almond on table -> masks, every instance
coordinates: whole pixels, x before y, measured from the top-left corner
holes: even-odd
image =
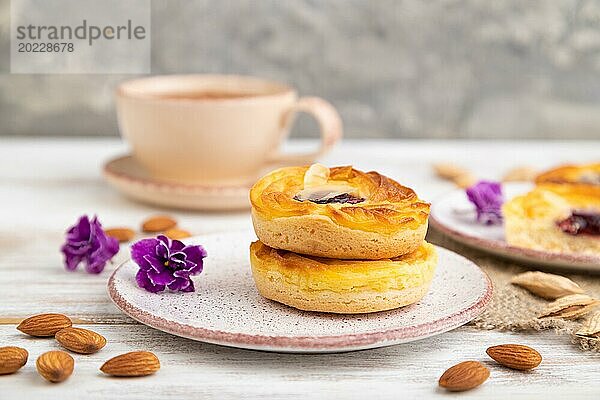
[[[453,180],[458,177],[471,174],[469,170],[452,163],[444,162],[439,162],[434,164],[433,163],[433,168],[438,177],[449,180]]]
[[[176,227],[177,223],[175,219],[169,216],[165,215],[158,215],[149,218],[145,220],[142,224],[142,231],[148,233],[152,233],[163,232],[169,229]]]
[[[190,237],[193,235],[191,233],[185,230],[176,228],[172,228],[174,229],[169,229],[165,231],[164,230],[164,235],[171,239],[176,240],[178,240]]]
[[[107,235],[116,239],[121,243],[128,242],[132,240],[135,236],[135,232],[133,229],[124,227],[115,227],[104,230]]]
[[[60,314],[49,313],[47,314],[41,314],[30,317],[22,321],[17,327],[18,330],[29,335],[39,337],[50,337],[55,335],[60,330],[72,326],[72,321],[64,315]]]
[[[0,375],[11,374],[17,371],[27,363],[28,357],[28,353],[25,349],[18,347],[10,346],[5,347],[0,347]]]
[[[476,361],[465,361],[454,366],[445,371],[439,380],[439,386],[440,386],[450,391],[464,391],[472,389],[480,385],[486,381],[490,374],[490,370],[481,363]]]
[[[521,166],[513,168],[506,172],[502,179],[502,182],[526,182],[533,181],[539,172],[534,168],[527,166]]]
[[[106,344],[106,339],[101,335],[88,329],[70,327],[58,331],[55,336],[56,340],[65,348],[74,352],[84,354],[91,354],[96,352],[103,348]]]
[[[486,352],[490,357],[500,364],[509,368],[517,370],[529,370],[538,366],[542,362],[542,357],[539,352],[532,348],[527,346],[516,344],[506,344],[489,347]]]
[[[458,187],[463,189],[469,187],[473,185],[477,182],[477,177],[473,173],[466,169],[457,165],[450,163],[443,163],[433,163],[433,169],[437,176],[441,178],[452,182]]]
[[[462,175],[453,179],[453,181],[457,187],[464,189],[465,189],[474,185],[477,181],[477,179],[475,175],[468,173],[470,174]]]
[[[74,359],[67,353],[63,351],[50,351],[40,355],[36,361],[36,368],[41,376],[48,381],[55,383],[61,382],[67,379],[72,374],[74,367]]]
[[[146,351],[136,351],[123,354],[115,357],[105,362],[100,368],[101,371],[109,375],[124,377],[136,377],[149,375],[154,373],[160,369],[160,363],[158,358],[153,353]]]

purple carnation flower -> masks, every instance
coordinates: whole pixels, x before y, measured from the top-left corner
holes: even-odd
[[[477,214],[477,221],[488,225],[499,224],[502,220],[501,207],[503,203],[503,198],[501,184],[497,182],[481,181],[476,184],[468,188],[466,192],[469,201],[475,205]]]
[[[66,234],[66,241],[61,249],[65,257],[65,267],[69,270],[75,270],[80,263],[84,263],[87,272],[97,274],[103,271],[106,264],[119,250],[119,242],[114,238],[107,236],[96,216],[91,221],[87,215],[82,215],[76,224],[69,228]]]
[[[143,239],[133,244],[131,248],[132,259],[140,268],[136,276],[137,285],[150,292],[156,293],[163,291],[166,287],[174,291],[193,292],[195,288],[190,276],[201,273],[203,269],[203,260],[207,255],[206,250],[200,245],[191,245],[187,246],[179,240],[171,240],[162,234],[155,238]]]

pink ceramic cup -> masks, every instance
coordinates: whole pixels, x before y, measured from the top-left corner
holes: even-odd
[[[173,75],[144,78],[124,82],[117,89],[116,97],[119,126],[121,133],[131,146],[134,158],[156,178],[183,183],[191,183],[212,186],[243,185],[251,183],[265,171],[279,166],[310,163],[330,149],[342,137],[342,125],[340,117],[332,105],[323,99],[312,97],[299,98],[295,90],[283,84],[251,77],[224,75]],[[310,113],[319,123],[322,138],[320,148],[308,154],[281,155],[278,147],[287,135],[297,112]]]

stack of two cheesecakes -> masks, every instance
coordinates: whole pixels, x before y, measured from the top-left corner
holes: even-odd
[[[259,240],[251,244],[250,253],[253,276],[258,290],[263,297],[303,310],[338,313],[366,313],[393,309],[414,303],[426,294],[434,274],[437,258],[434,246],[424,241],[429,213],[429,204],[422,202],[412,190],[376,172],[363,173],[348,166],[331,168],[316,164],[309,167],[291,167],[275,170],[259,180],[250,191],[254,227]]]

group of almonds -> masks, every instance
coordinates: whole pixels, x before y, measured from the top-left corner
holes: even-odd
[[[36,337],[54,337],[59,344],[66,349],[78,354],[92,354],[103,348],[107,342],[103,336],[90,330],[73,327],[72,322],[67,316],[60,314],[40,314],[25,319],[16,328],[26,334]],[[151,375],[160,369],[160,363],[158,359],[153,353],[145,351],[136,351],[123,354],[110,359],[99,368],[105,374],[121,377],[133,377]],[[36,367],[39,374],[49,382],[57,383],[65,380],[73,373],[75,361],[69,353],[59,350],[44,352],[36,359]],[[15,373],[27,363],[29,354],[27,350],[19,347],[9,346],[0,348],[0,375]]]
[[[463,188],[467,188],[475,184],[478,180],[475,174],[464,168],[452,163],[441,162],[433,164],[433,168],[437,176],[443,179],[453,182],[458,187]],[[526,166],[520,166],[507,171],[502,178],[502,182],[520,182],[533,181],[538,172],[533,168]]]
[[[537,318],[547,318],[551,317],[572,320],[582,317],[589,313],[600,304],[600,300],[585,294],[583,289],[576,283],[570,279],[563,276],[535,271],[530,271],[514,276],[510,283],[523,287],[531,293],[547,300],[553,300]],[[600,312],[595,312],[576,333],[577,336],[593,339],[600,339]]]
[[[446,370],[439,379],[439,386],[451,391],[464,391],[472,389],[480,385],[486,381],[490,375],[489,369],[480,362],[476,361],[464,361]],[[491,358],[501,365],[513,369],[521,371],[528,371],[538,366],[542,360],[542,356],[534,349],[527,346],[516,344],[506,344],[490,347],[485,351]]]
[[[563,276],[535,271],[530,271],[514,276],[510,283],[523,287],[531,293],[547,300],[553,300],[537,318],[550,318],[577,319],[587,314],[600,304],[600,301],[584,293],[583,289],[575,282]],[[490,372],[483,364],[477,361],[465,361],[448,369],[439,379],[439,385],[451,391],[464,391],[477,387],[488,379]],[[488,348],[486,352],[490,357],[503,366],[517,370],[529,370],[538,366],[542,360],[541,355],[535,350],[527,346],[516,344],[506,344]],[[600,312],[595,312],[576,333],[577,336],[590,339],[600,339]]]
[[[191,233],[177,227],[177,221],[170,216],[164,215],[157,215],[149,218],[142,222],[141,229],[142,233],[150,233],[155,234],[160,232],[171,239],[178,240],[186,238],[191,236]],[[136,235],[136,230],[126,227],[112,227],[104,230],[107,235],[116,239],[122,243],[132,241]]]

